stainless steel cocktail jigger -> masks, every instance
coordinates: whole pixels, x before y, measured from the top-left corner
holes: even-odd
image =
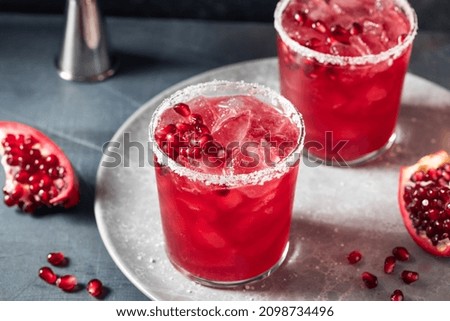
[[[56,63],[60,77],[66,80],[91,82],[104,80],[115,74],[117,68],[117,62],[113,60],[109,53],[108,48],[106,34],[102,17],[98,5],[97,0],[67,0],[66,9],[66,22],[64,38],[60,54],[56,61]]]

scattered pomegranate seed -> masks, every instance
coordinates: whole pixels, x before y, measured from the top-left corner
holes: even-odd
[[[417,281],[419,279],[419,275],[417,272],[405,270],[401,273],[401,277],[402,279],[406,284],[410,284]]]
[[[410,255],[407,249],[403,247],[395,247],[392,251],[394,257],[400,261],[405,261],[409,260],[410,256]]]
[[[41,267],[39,271],[39,277],[43,279],[45,281],[50,284],[55,284],[55,283],[57,280],[57,275],[53,272],[51,268],[47,267]]]
[[[89,294],[97,298],[101,296],[103,292],[103,286],[101,281],[97,279],[91,279],[87,284],[87,285],[86,289]]]
[[[53,252],[48,254],[47,259],[48,262],[55,266],[62,266],[66,265],[67,261],[63,253],[61,252]]]
[[[361,260],[362,258],[362,256],[360,252],[356,250],[351,252],[350,252],[347,257],[348,262],[351,264],[355,264]]]
[[[395,289],[390,298],[391,301],[402,301],[404,300],[404,296],[402,291],[398,289]]]
[[[186,117],[190,115],[191,113],[190,109],[188,105],[184,103],[179,103],[175,105],[174,104],[173,108],[176,112],[184,117]]]
[[[76,287],[78,283],[76,277],[72,275],[66,275],[59,277],[56,281],[56,285],[63,290],[69,292],[73,291]]]
[[[363,272],[361,276],[363,281],[367,288],[371,289],[377,287],[378,283],[377,277],[374,275],[368,272]]]
[[[394,270],[396,263],[396,258],[393,256],[390,256],[386,257],[384,265],[384,272],[387,274],[391,274]]]

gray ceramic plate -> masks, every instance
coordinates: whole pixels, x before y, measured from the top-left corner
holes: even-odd
[[[113,161],[111,157],[104,156],[98,170],[96,191],[95,212],[99,230],[106,247],[116,264],[135,286],[151,299],[160,300],[386,300],[394,289],[402,289],[407,299],[418,300],[450,300],[450,292],[446,280],[450,279],[450,260],[431,257],[415,245],[404,228],[397,205],[397,183],[400,165],[415,163],[420,156],[443,148],[450,151],[450,92],[428,81],[411,74],[407,75],[397,133],[399,138],[393,148],[375,161],[357,168],[313,167],[302,164],[297,186],[289,253],[286,261],[273,276],[263,281],[246,287],[233,290],[221,290],[204,287],[187,280],[171,266],[165,255],[159,216],[158,202],[153,169],[146,161],[146,154],[126,142],[138,142],[147,145],[147,127],[153,111],[163,98],[186,85],[217,79],[240,80],[265,84],[273,88],[278,89],[278,71],[275,57],[227,66],[204,73],[171,87],[146,103],[124,123],[111,140],[122,144],[115,151],[130,161],[114,168],[106,167]],[[383,270],[384,258],[398,245],[406,246],[413,255],[412,261],[400,264],[393,275],[384,275]],[[379,276],[379,286],[372,290],[365,289],[359,276],[364,271],[369,271]],[[420,272],[420,282],[407,286],[398,278],[402,268]],[[352,266],[346,262],[346,254],[357,248],[365,255],[359,264]]]

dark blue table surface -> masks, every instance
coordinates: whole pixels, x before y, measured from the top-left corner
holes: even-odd
[[[92,278],[100,278],[108,289],[106,300],[146,300],[145,296],[129,282],[113,262],[102,242],[97,229],[93,210],[96,171],[102,155],[102,145],[109,140],[121,124],[146,101],[173,84],[204,71],[232,63],[276,55],[273,26],[267,23],[249,23],[151,19],[109,18],[107,24],[111,46],[121,62],[119,74],[103,83],[89,84],[63,81],[57,75],[54,63],[62,37],[64,18],[59,16],[0,14],[0,119],[24,122],[44,131],[62,147],[72,161],[81,181],[81,202],[75,209],[40,216],[24,214],[0,203],[0,300],[92,300],[84,290],[73,293],[66,293],[48,285],[38,278],[38,269],[46,263],[46,255],[52,251],[63,251],[70,259],[70,264],[64,268],[54,269],[61,274],[75,274],[82,285]],[[415,43],[409,71],[450,89],[450,33],[420,31]],[[4,181],[3,171],[0,175],[0,184]]]

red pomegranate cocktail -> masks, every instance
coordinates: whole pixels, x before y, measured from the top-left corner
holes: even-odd
[[[293,103],[303,115],[308,132],[305,148],[310,156],[329,164],[352,165],[371,159],[391,146],[395,139],[395,128],[399,110],[402,88],[409,61],[412,45],[417,29],[417,20],[414,11],[405,0],[281,0],[275,11],[275,25],[278,35],[277,40],[279,63],[281,93]]]
[[[154,113],[150,126],[150,139],[155,158],[156,179],[159,196],[160,210],[168,257],[175,267],[189,277],[205,285],[221,287],[241,285],[267,276],[279,266],[286,257],[300,153],[303,145],[304,129],[302,117],[292,104],[283,97],[269,89],[259,85],[240,82],[215,81],[188,87],[177,92],[163,102]]]

